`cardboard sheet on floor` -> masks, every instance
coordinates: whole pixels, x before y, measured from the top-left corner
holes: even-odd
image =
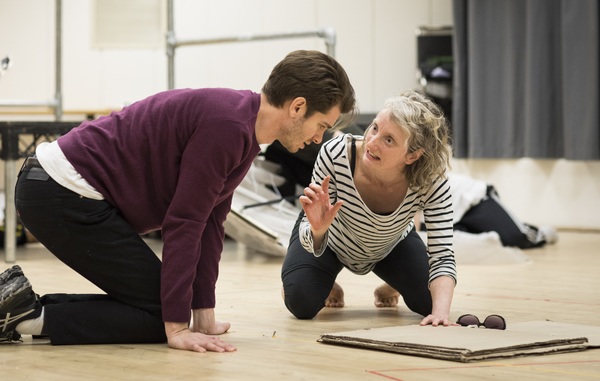
[[[528,322],[509,324],[506,330],[454,326],[448,327],[416,326],[399,326],[323,334],[318,341],[323,343],[350,346],[446,360],[466,362],[530,355],[540,355],[561,352],[586,350],[592,348],[600,348],[600,327],[543,321]]]

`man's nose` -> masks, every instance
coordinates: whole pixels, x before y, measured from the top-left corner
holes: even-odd
[[[312,142],[316,144],[318,144],[322,142],[324,132],[320,132],[320,133],[315,134],[313,138],[312,137]]]

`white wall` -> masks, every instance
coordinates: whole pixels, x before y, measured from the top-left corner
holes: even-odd
[[[421,25],[447,25],[451,23],[450,0],[317,0],[297,2],[286,0],[175,0],[175,34],[178,39],[206,38],[254,33],[272,33],[309,30],[327,26],[333,27],[337,34],[336,58],[345,66],[355,86],[361,111],[374,113],[389,95],[415,86],[415,29]],[[91,47],[94,0],[63,0],[63,98],[65,110],[115,108],[167,88],[166,55],[164,49],[96,50]],[[11,54],[14,65],[0,83],[0,99],[48,99],[54,95],[54,2],[38,0],[0,0],[0,56]],[[274,65],[288,52],[295,49],[316,49],[325,51],[324,40],[317,38],[296,39],[187,47],[178,48],[176,54],[176,87],[206,87],[221,86],[259,90]]]
[[[332,26],[337,32],[336,57],[346,69],[355,88],[361,112],[375,113],[387,97],[404,89],[416,87],[416,45],[415,30],[422,25],[439,26],[452,24],[451,0],[306,0],[301,2],[286,0],[175,0],[175,34],[180,39],[204,38],[255,33],[277,33]],[[96,50],[91,46],[94,0],[63,0],[63,101],[65,110],[113,109],[164,89],[168,86],[165,49]],[[564,227],[600,229],[600,162],[572,162],[561,160],[521,160],[455,160],[454,170],[489,180],[496,185],[507,205],[526,221],[539,224],[545,223]],[[0,81],[0,99],[22,99],[45,100],[54,96],[54,2],[47,0],[0,0],[0,58],[9,53],[15,64]],[[176,87],[229,87],[259,90],[271,69],[288,52],[295,49],[326,49],[322,39],[308,38],[296,40],[257,42],[179,48],[176,53]],[[31,115],[20,116],[0,114],[0,118],[35,118]]]

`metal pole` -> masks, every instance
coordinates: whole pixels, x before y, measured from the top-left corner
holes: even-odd
[[[167,63],[168,89],[174,89],[174,63],[175,49],[184,46],[191,46],[240,42],[294,38],[315,37],[324,38],[328,55],[335,58],[336,32],[332,27],[327,27],[316,30],[291,32],[271,34],[250,34],[212,38],[177,41],[174,32],[173,0],[168,0],[167,5],[167,26],[166,43]]]
[[[335,58],[336,35],[335,29],[332,27],[326,27],[321,30],[320,35],[325,41],[327,52],[327,54],[334,58]]]
[[[174,17],[173,0],[168,0],[167,5],[167,24],[166,45],[167,61],[168,81],[167,85],[169,90],[174,89],[175,85],[174,82],[174,63],[175,47],[174,24]]]
[[[172,46],[177,47],[197,45],[202,45],[239,42],[244,42],[264,40],[269,40],[293,38],[297,38],[316,37],[325,38],[328,45],[335,44],[335,33],[332,28],[323,28],[323,29],[304,31],[296,31],[280,33],[266,34],[245,34],[234,36],[228,36],[212,38],[174,41]]]
[[[5,240],[4,244],[5,254],[5,260],[7,263],[11,263],[15,262],[16,256],[16,212],[14,203],[15,201],[15,192],[14,188],[16,180],[16,161],[11,158],[5,160],[5,204]]]
[[[62,0],[56,0],[55,29],[56,27],[55,38],[55,104],[54,108],[55,120],[60,121],[63,115],[62,100]]]

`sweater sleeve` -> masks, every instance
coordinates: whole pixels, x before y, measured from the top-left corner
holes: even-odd
[[[214,308],[216,304],[216,299],[215,295],[216,283],[218,277],[219,263],[221,256],[225,234],[224,229],[224,223],[230,210],[233,195],[232,195],[215,207],[207,223],[201,243],[201,252],[211,252],[215,255],[201,255],[196,270],[196,277],[194,281],[193,290],[192,309],[205,308]]]
[[[244,148],[242,138],[236,129],[219,128],[208,132],[204,128],[192,136],[182,156],[178,184],[163,224],[163,260],[161,280],[161,297],[164,321],[175,322],[189,322],[191,317],[192,299],[199,305],[214,305],[214,288],[218,272],[218,263],[221,253],[223,232],[222,221],[227,209],[227,200],[223,198],[229,176],[239,164]],[[202,271],[196,270],[202,265]]]
[[[452,243],[453,239],[453,224],[452,199],[449,182],[445,179],[439,179],[432,187],[429,192],[425,197],[423,214],[427,231],[427,246],[429,257],[429,265],[430,269],[429,278],[429,282],[442,275],[450,276],[456,283],[457,277],[456,266]]]

